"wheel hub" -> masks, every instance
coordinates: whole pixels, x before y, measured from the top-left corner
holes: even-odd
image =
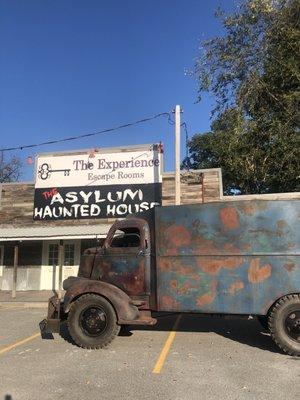
[[[79,320],[81,328],[87,335],[92,336],[99,336],[105,329],[107,325],[107,321],[105,312],[99,307],[97,306],[92,306],[87,308],[81,312]]]
[[[285,321],[285,325],[286,331],[289,337],[294,340],[298,342],[300,342],[300,310],[290,312]]]

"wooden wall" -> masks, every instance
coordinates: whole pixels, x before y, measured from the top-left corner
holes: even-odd
[[[13,183],[11,184],[2,184],[0,188],[0,226],[5,227],[21,227],[33,225],[34,226],[45,226],[45,221],[33,221],[32,217],[33,213],[34,183]],[[221,191],[222,184],[221,169],[208,169],[206,170],[198,170],[181,173],[181,202],[184,204],[189,204],[201,202],[216,201],[220,199],[222,195]],[[174,173],[165,173],[163,176],[163,197],[162,201],[163,205],[169,205],[174,204]],[[47,226],[69,226],[78,225],[78,220],[67,220],[63,221],[47,221]],[[98,223],[111,224],[115,219],[90,219],[88,220],[80,220],[80,225],[100,224]]]
[[[192,204],[202,202],[207,202],[219,200],[222,195],[222,189],[221,169],[206,169],[208,170],[187,171],[181,173],[181,204]],[[163,176],[163,191],[162,195],[163,199],[163,205],[170,205],[174,204],[175,196],[175,180],[174,173],[165,173]]]

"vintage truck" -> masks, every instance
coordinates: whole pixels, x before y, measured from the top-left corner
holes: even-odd
[[[157,207],[145,212],[129,216],[125,219],[117,221],[112,225],[102,247],[87,249],[82,256],[77,277],[70,277],[64,281],[63,286],[66,292],[62,301],[56,296],[49,299],[48,315],[44,329],[57,333],[61,318],[67,318],[69,331],[76,344],[85,348],[100,348],[106,346],[118,333],[121,325],[152,325],[157,323],[151,312],[198,313],[248,315],[256,315],[268,328],[273,339],[282,350],[293,356],[300,356],[300,267],[299,263],[300,245],[300,231],[299,226],[300,200],[280,201],[253,200]]]

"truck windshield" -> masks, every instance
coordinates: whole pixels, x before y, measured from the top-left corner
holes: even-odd
[[[139,247],[140,245],[140,233],[138,229],[136,228],[125,228],[127,229],[117,230],[115,233],[111,242],[110,247],[127,247]]]

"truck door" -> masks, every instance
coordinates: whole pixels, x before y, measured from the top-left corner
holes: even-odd
[[[113,284],[123,290],[129,295],[148,295],[150,284],[150,243],[149,230],[146,226],[135,225],[126,221],[121,221],[114,224],[105,241],[102,251],[96,259],[94,271],[98,274],[98,279]]]

